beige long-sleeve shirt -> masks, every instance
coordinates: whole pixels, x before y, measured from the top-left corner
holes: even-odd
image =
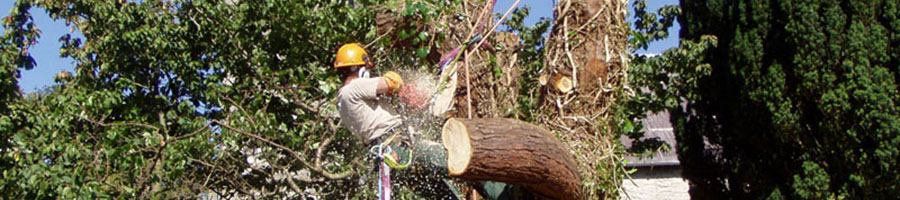
[[[401,118],[391,106],[385,100],[378,98],[376,90],[380,81],[384,81],[379,77],[373,78],[357,78],[341,88],[338,93],[339,111],[343,126],[348,129],[362,141],[367,143],[381,136],[386,133],[392,128],[401,123]]]

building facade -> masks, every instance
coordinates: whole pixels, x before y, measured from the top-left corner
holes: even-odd
[[[650,156],[642,157],[631,155],[626,155],[625,158],[628,162],[626,169],[637,169],[636,173],[630,174],[630,179],[623,180],[623,192],[619,199],[648,200],[675,200],[690,199],[689,190],[690,188],[687,180],[682,178],[681,171],[681,166],[676,152],[677,144],[674,132],[671,124],[669,120],[669,113],[663,112],[647,116],[649,117],[643,120],[645,136],[639,139],[643,140],[658,140],[664,142],[669,146],[668,151],[654,153]],[[619,140],[627,149],[631,148],[633,140],[627,137],[623,137]]]

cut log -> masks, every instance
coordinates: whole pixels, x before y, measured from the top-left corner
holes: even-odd
[[[597,58],[591,58],[585,67],[581,68],[578,72],[578,82],[577,89],[573,81],[571,69],[562,69],[555,73],[552,79],[552,87],[557,91],[564,93],[566,93],[576,89],[581,92],[586,92],[594,90],[600,86],[600,83],[607,81],[609,64]],[[545,85],[550,73],[542,73],[539,78],[540,85]]]
[[[450,176],[472,181],[496,181],[523,186],[536,195],[550,199],[582,199],[581,176],[573,157],[562,142],[547,130],[518,120],[498,118],[470,119],[451,118],[444,125],[442,131],[442,141],[448,152],[448,168]]]
[[[539,77],[539,79],[538,80],[540,85],[543,86],[547,84],[549,80],[549,75],[544,73],[542,73]]]
[[[554,88],[563,93],[566,93],[572,90],[574,87],[572,79],[568,76],[564,76],[563,74],[557,74],[557,75],[553,84]]]

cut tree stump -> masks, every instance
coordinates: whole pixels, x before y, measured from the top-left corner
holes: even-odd
[[[528,123],[512,119],[496,118],[469,119],[451,118],[444,125],[442,131],[442,141],[448,152],[448,167],[450,176],[472,181],[496,181],[523,186],[536,195],[550,199],[582,199],[581,184],[581,176],[573,157],[562,142],[547,130]]]
[[[555,79],[554,84],[554,88],[561,92],[565,93],[569,92],[575,87],[572,80],[569,76],[565,76],[561,73],[554,78]]]

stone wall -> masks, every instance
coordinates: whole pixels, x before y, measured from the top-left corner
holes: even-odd
[[[620,199],[625,200],[629,199],[638,200],[683,200],[690,199],[689,191],[689,185],[687,181],[681,177],[681,169],[678,165],[671,167],[640,167],[636,173],[631,175],[632,180],[624,180],[622,182],[624,193],[620,195]]]

